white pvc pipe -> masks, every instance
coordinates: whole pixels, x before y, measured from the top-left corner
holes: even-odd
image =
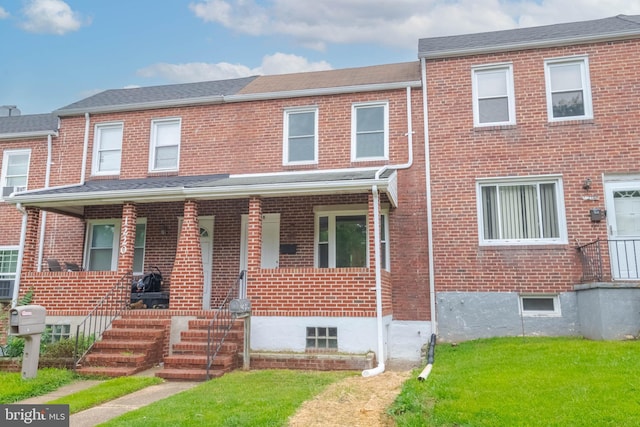
[[[86,177],[87,162],[88,144],[89,140],[90,124],[90,117],[89,113],[85,113],[85,132],[83,144],[83,156],[82,161],[81,174],[80,185],[84,185]]]
[[[24,252],[24,249],[26,238],[27,220],[28,216],[26,211],[19,202],[18,204],[17,202],[16,207],[22,214],[22,221],[20,239],[20,244],[16,272],[16,279],[15,277],[11,306],[12,308],[17,305],[19,292],[20,282]]]
[[[433,334],[437,334],[437,330],[435,282],[435,275],[433,245],[432,203],[431,184],[430,151],[429,136],[427,86],[426,77],[426,63],[425,58],[421,58],[421,66],[422,84],[424,128],[425,146],[425,164],[426,186],[427,222],[428,231],[427,235],[428,249],[429,288],[430,290],[430,308],[432,331]]]
[[[418,377],[418,380],[423,381],[427,379],[432,369],[433,364],[427,364],[423,371],[421,373]]]
[[[385,371],[384,341],[382,317],[382,296],[380,244],[380,239],[379,196],[378,189],[375,184],[372,188],[374,215],[374,253],[376,292],[376,305],[378,352],[377,356],[379,365],[375,368],[362,371],[362,377],[369,377],[377,375]]]
[[[37,272],[42,272],[42,264],[44,252],[44,243],[46,228],[47,215],[47,211],[42,211],[41,218],[39,241],[38,251],[37,266]],[[49,188],[50,182],[50,175],[52,160],[52,137],[49,133],[47,140],[47,160],[46,167],[44,188]]]

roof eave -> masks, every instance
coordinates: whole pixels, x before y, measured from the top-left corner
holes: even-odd
[[[174,107],[208,104],[224,103],[224,95],[202,97],[188,98],[177,100],[169,100],[137,103],[123,104],[84,108],[76,108],[55,110],[53,114],[59,117],[83,115],[86,113],[92,114],[134,111],[167,108]]]
[[[422,82],[418,80],[383,83],[343,86],[335,87],[315,88],[285,91],[238,94],[225,96],[225,102],[241,102],[262,100],[275,99],[292,98],[312,96],[321,96],[353,93],[403,89],[407,87],[421,87]]]
[[[620,32],[603,35],[576,37],[538,41],[489,46],[466,49],[459,49],[434,52],[435,53],[423,52],[418,53],[419,58],[432,59],[437,59],[495,53],[522,50],[551,47],[558,47],[570,45],[631,39],[640,37],[640,31],[634,30],[630,31]]]

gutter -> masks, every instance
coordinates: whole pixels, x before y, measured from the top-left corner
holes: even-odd
[[[378,187],[375,183],[371,189],[373,197],[374,211],[374,254],[375,270],[376,292],[376,315],[378,350],[378,366],[374,368],[362,371],[362,377],[371,377],[383,373],[385,370],[384,339],[382,317],[383,319],[382,302],[381,264],[380,247],[380,229],[379,196]],[[386,165],[380,168],[376,173],[374,178],[377,182],[383,172],[390,169],[395,170],[411,168],[413,161],[413,138],[412,119],[411,96],[411,86],[406,86],[407,110],[407,125],[408,151],[408,158],[406,163],[397,165]]]
[[[220,95],[188,98],[180,100],[169,100],[97,107],[87,108],[76,108],[64,110],[57,110],[53,113],[60,117],[73,116],[84,114],[107,113],[133,111],[197,105],[230,103],[289,98],[355,93],[366,91],[372,91],[395,90],[406,87],[419,87],[422,82],[417,81],[382,83],[336,87],[307,89],[276,92],[271,92],[228,95]]]
[[[428,103],[426,73],[426,62],[425,58],[421,58],[421,69],[423,84],[423,107],[424,123],[425,149],[425,162],[427,218],[428,235],[427,239],[428,243],[428,266],[429,272],[430,310],[432,330],[432,334],[437,334],[436,304],[435,299],[436,295],[435,290],[435,274],[433,250],[433,234],[432,211],[431,176],[430,157],[430,147],[428,117]]]

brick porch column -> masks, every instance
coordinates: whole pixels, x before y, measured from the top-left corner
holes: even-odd
[[[29,272],[33,272],[37,271],[36,266],[39,229],[40,217],[40,210],[36,208],[26,208],[27,214],[27,224],[26,233],[23,251],[22,269],[22,273]]]
[[[119,248],[118,267],[117,269],[119,276],[133,271],[133,265],[134,255],[137,213],[137,208],[135,203],[129,202],[125,202],[122,208],[122,218],[120,240]]]
[[[184,217],[179,237],[177,250],[170,281],[170,300],[169,304],[171,309],[178,309],[199,310],[203,308],[204,277],[200,239],[200,229],[198,223],[198,208],[197,201],[187,199],[184,203]]]
[[[252,197],[249,201],[248,230],[248,242],[247,249],[248,255],[247,259],[248,270],[252,270],[261,268],[261,257],[262,235],[262,199],[258,197]]]

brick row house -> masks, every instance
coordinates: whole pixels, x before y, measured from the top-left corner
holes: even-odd
[[[3,205],[24,228],[14,299],[32,289],[35,303],[48,307],[48,324],[73,328],[128,271],[137,277],[155,268],[162,272],[164,302],[135,312],[137,316],[166,321],[165,361],[194,322],[211,314],[240,277],[251,305],[250,342],[252,361],[269,352],[297,355],[376,355],[362,367],[380,369],[390,360],[418,361],[431,333],[446,341],[509,335],[580,335],[597,339],[620,339],[640,330],[640,219],[640,157],[637,107],[640,17],[622,15],[599,20],[477,34],[420,39],[418,61],[349,69],[106,91],[54,111],[60,125],[39,140],[39,157],[32,156],[28,190],[13,194]],[[79,265],[82,271],[47,271],[51,259]]]
[[[246,294],[251,303],[251,350],[264,352],[386,354],[379,363],[389,358],[416,360],[429,333],[424,148],[412,140],[423,140],[420,69],[418,61],[353,69],[106,91],[53,112],[61,121],[52,153],[55,160],[48,187],[15,194],[10,201],[25,211],[26,225],[20,292],[34,289],[34,302],[46,306],[48,323],[75,326],[129,270],[137,277],[156,267],[163,275],[162,292],[168,296],[166,303],[144,309],[144,315],[171,318],[169,351],[190,319],[205,317],[219,305],[242,271],[246,271]],[[40,228],[45,211],[66,218],[65,227],[49,224],[44,254],[38,254]],[[82,271],[49,271],[45,266],[49,260],[78,264]]]
[[[640,126],[640,108],[635,100],[640,92],[640,17],[622,15],[605,19],[487,33],[422,39],[419,43],[419,54],[426,76],[428,131],[433,234],[438,337],[446,341],[501,335],[580,335],[596,339],[616,339],[637,335],[640,330]]]

